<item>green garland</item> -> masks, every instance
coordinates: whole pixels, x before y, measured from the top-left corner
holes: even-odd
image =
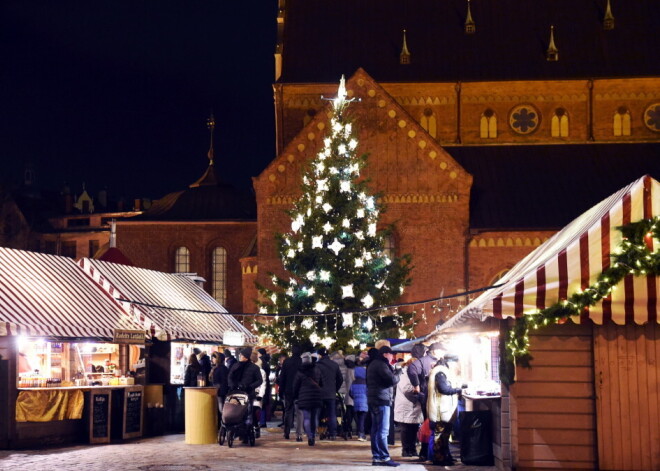
[[[500,345],[500,379],[506,384],[513,384],[515,371],[514,365],[519,364],[525,367],[530,367],[531,356],[529,352],[529,330],[538,329],[551,324],[561,323],[570,317],[579,315],[582,311],[607,297],[627,275],[640,276],[660,276],[660,252],[649,248],[652,239],[660,240],[660,216],[617,227],[623,236],[621,244],[611,255],[612,264],[599,275],[596,282],[584,290],[574,293],[566,300],[560,301],[544,309],[526,313],[523,317],[516,318]]]

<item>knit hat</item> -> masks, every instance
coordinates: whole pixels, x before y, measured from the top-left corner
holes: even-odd
[[[322,357],[328,355],[327,349],[325,347],[321,347],[321,348],[317,350],[317,353]]]
[[[266,355],[267,352],[265,348],[262,347],[257,350],[260,355]]]
[[[240,355],[248,359],[251,357],[253,349],[250,347],[246,347],[240,350]]]
[[[302,364],[311,364],[312,362],[312,354],[308,352],[306,352],[301,355]]]

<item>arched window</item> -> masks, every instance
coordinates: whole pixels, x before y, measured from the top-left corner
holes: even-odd
[[[383,253],[392,261],[395,257],[396,255],[394,239],[393,233],[384,238],[384,240]]]
[[[190,272],[190,253],[188,248],[184,246],[177,248],[175,254],[175,273],[186,273]]]
[[[551,123],[551,137],[568,137],[569,133],[569,122],[568,115],[565,109],[559,107],[555,112],[552,118]]]
[[[226,250],[222,247],[217,247],[213,250],[212,259],[212,295],[219,303],[224,305],[226,302],[226,261],[227,257]]]
[[[631,136],[631,116],[629,110],[624,107],[620,107],[615,114],[613,118],[613,136]]]
[[[420,122],[421,126],[434,138],[438,137],[437,136],[437,121],[435,116],[433,112],[430,108],[426,108],[421,118]]]
[[[492,109],[488,109],[481,115],[480,124],[480,137],[485,139],[486,138],[497,138],[497,119],[495,114]]]

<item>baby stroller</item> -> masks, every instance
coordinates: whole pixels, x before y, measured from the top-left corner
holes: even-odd
[[[345,440],[348,440],[349,436],[344,426],[344,422],[346,415],[346,409],[343,397],[340,393],[336,393],[336,406],[337,428],[337,434]],[[319,422],[318,430],[319,434],[319,439],[323,440],[329,438],[327,413],[324,413],[322,418]]]
[[[247,441],[250,446],[254,446],[256,437],[253,423],[248,424],[248,415],[251,409],[248,404],[250,400],[248,394],[242,391],[232,391],[227,396],[224,403],[220,428],[218,432],[218,444],[223,446],[226,440],[228,447],[232,448],[235,438],[239,437]]]

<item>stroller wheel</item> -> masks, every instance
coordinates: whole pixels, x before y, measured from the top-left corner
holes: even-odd
[[[256,442],[254,430],[250,430],[248,433],[248,441],[250,446],[255,446],[255,442]]]
[[[225,442],[227,437],[227,431],[224,426],[221,426],[218,432],[218,444],[222,446]]]
[[[231,448],[233,447],[234,437],[234,432],[230,430],[227,434],[227,444],[229,448]]]

